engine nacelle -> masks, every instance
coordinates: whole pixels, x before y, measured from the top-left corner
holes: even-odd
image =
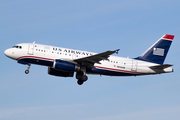
[[[73,77],[74,73],[75,72],[67,72],[56,70],[50,67],[48,67],[48,74],[56,76],[65,77]]]
[[[75,72],[73,71],[79,71],[80,69],[81,68],[77,65],[73,63],[66,61],[58,59],[57,58],[54,62],[53,67],[54,69],[63,71],[67,72],[71,71]]]

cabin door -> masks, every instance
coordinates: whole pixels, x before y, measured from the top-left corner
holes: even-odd
[[[33,55],[34,51],[34,42],[33,44],[29,44],[28,49],[28,53],[29,55]]]
[[[138,61],[134,60],[132,62],[132,69],[130,70],[134,71],[137,71]]]

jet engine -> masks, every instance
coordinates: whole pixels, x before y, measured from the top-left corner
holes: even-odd
[[[70,72],[71,71],[72,72],[81,70],[79,69],[81,68],[77,65],[68,61],[60,60],[61,59],[56,59],[54,62],[52,69],[53,68],[57,70],[59,70],[65,72]]]
[[[70,71],[72,72],[67,72],[56,70],[51,67],[48,67],[48,74],[61,77],[73,77],[74,73],[75,72]]]

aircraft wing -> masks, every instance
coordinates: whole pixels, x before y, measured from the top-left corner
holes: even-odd
[[[90,65],[88,64],[92,65],[96,63],[102,64],[98,61],[104,60],[108,60],[108,58],[111,54],[116,53],[118,53],[119,49],[118,50],[112,51],[109,50],[109,51],[104,52],[100,53],[90,56],[77,59],[73,60],[76,62],[80,64],[81,64]]]
[[[174,65],[169,64],[165,64],[163,65],[151,66],[148,68],[155,69],[163,69]]]

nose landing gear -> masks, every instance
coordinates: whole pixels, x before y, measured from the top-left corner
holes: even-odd
[[[25,69],[25,74],[28,74],[29,73],[30,65],[32,64],[28,64],[27,69],[26,71]]]

